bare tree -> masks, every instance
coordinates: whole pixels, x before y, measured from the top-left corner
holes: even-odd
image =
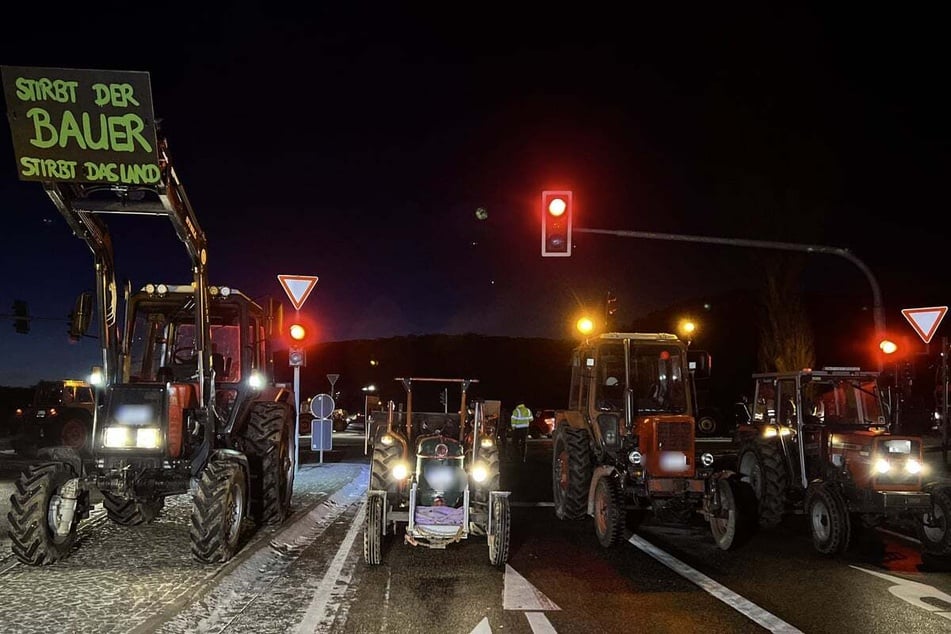
[[[813,366],[815,359],[814,334],[801,296],[801,277],[805,256],[784,254],[764,259],[765,282],[760,317],[757,322],[759,330],[758,364],[761,371],[793,371]]]

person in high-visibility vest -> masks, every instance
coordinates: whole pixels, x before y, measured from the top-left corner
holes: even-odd
[[[519,404],[513,409],[511,417],[511,429],[517,452],[517,456],[521,457],[524,463],[526,456],[528,430],[532,419],[532,412],[521,400]]]

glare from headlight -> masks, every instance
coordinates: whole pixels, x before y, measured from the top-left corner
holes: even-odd
[[[248,379],[248,385],[253,389],[260,389],[264,387],[265,383],[265,377],[261,372],[257,371],[252,371]]]
[[[473,479],[477,482],[483,482],[487,479],[488,475],[488,471],[485,465],[480,463],[473,466],[471,473]]]
[[[906,462],[905,467],[906,471],[912,474],[919,474],[922,470],[922,465],[918,460],[914,459],[910,459]]]
[[[406,478],[408,474],[408,468],[406,464],[402,463],[397,463],[393,468],[391,473],[393,477],[397,480],[402,480]]]
[[[875,470],[877,473],[884,474],[889,472],[891,468],[891,465],[888,460],[883,459],[879,459],[875,465]]]
[[[129,443],[131,428],[123,426],[111,426],[104,429],[104,445],[107,447],[126,447]]]
[[[488,437],[483,437],[480,444],[482,448],[489,448],[493,446],[495,444],[492,438]]]
[[[712,465],[714,461],[714,456],[710,453],[703,453],[701,456],[701,462],[703,466],[708,467]]]
[[[161,437],[160,430],[157,428],[140,428],[136,430],[136,447],[141,448],[147,448],[154,449],[160,447]]]

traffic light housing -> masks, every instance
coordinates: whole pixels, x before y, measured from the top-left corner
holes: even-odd
[[[307,327],[299,322],[295,322],[290,325],[288,329],[288,334],[290,338],[290,342],[288,352],[288,361],[290,367],[306,367],[306,353],[304,348],[307,338]]]
[[[541,249],[543,257],[567,257],[571,255],[572,237],[573,197],[571,190],[544,190],[541,197],[542,231],[542,237]]]
[[[28,334],[30,330],[30,321],[28,305],[26,301],[20,300],[15,300],[12,307],[14,315],[14,327],[16,332],[22,334]]]

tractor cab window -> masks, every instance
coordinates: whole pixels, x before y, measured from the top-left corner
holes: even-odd
[[[813,388],[816,396],[817,407],[823,412],[822,420],[827,424],[865,426],[886,424],[886,418],[882,410],[875,381],[860,381],[849,379],[841,379],[832,381],[816,383]]]
[[[684,414],[688,413],[688,390],[686,384],[689,377],[686,361],[681,349],[675,346],[641,346],[631,345],[631,373],[636,409],[641,413],[667,413]]]
[[[772,379],[761,379],[757,387],[756,394],[756,399],[753,410],[753,420],[760,422],[771,423],[775,421],[775,387]]]
[[[624,382],[625,373],[624,368],[624,348],[622,342],[611,342],[601,346],[599,352],[599,361],[597,371],[598,381],[596,390],[596,406],[599,411],[619,411],[623,409]]]

